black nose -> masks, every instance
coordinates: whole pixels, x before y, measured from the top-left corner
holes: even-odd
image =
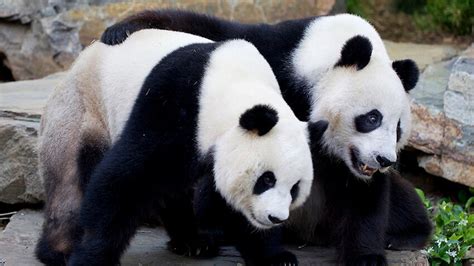
[[[382,168],[383,167],[388,167],[394,164],[396,162],[393,162],[386,158],[382,156],[377,156],[376,159]]]
[[[268,218],[273,224],[279,224],[281,223],[285,221],[271,215],[269,215]]]

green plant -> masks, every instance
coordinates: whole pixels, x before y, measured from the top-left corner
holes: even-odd
[[[399,1],[398,5],[399,9],[405,12],[414,14],[414,20],[420,29],[433,31],[442,29],[460,35],[467,35],[473,33],[474,23],[474,0],[417,0],[413,2],[406,0],[397,0]]]
[[[368,14],[367,13],[367,3],[363,2],[365,1],[357,0],[347,0],[346,3],[347,10],[349,13],[358,15],[366,18]]]
[[[453,31],[458,34],[463,35],[472,33],[472,28],[474,24],[474,0],[427,0],[426,8],[427,12],[432,18],[433,22],[443,27],[448,30]]]
[[[429,211],[433,222],[435,226],[433,237],[429,247],[423,251],[429,256],[431,265],[462,265],[461,261],[469,250],[474,244],[474,214],[470,212],[470,206],[474,200],[474,196],[467,198],[464,206],[451,202],[446,199],[440,200],[437,204],[433,204],[425,195],[421,190],[417,190],[418,194],[422,200],[424,205]]]

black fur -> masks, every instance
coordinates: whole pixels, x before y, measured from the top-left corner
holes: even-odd
[[[177,254],[204,257],[214,256],[218,254],[217,230],[205,225],[209,218],[195,215],[195,208],[200,211],[200,207],[193,206],[193,197],[209,198],[218,202],[206,203],[208,208],[219,205],[219,212],[209,215],[223,215],[228,226],[224,232],[236,242],[237,247],[246,261],[257,261],[259,265],[269,261],[286,263],[291,254],[282,248],[279,242],[279,230],[273,230],[257,233],[244,216],[234,212],[219,195],[214,186],[195,189],[195,185],[201,178],[213,180],[211,155],[203,157],[199,155],[195,141],[199,108],[199,90],[210,53],[217,47],[218,43],[194,44],[178,49],[164,58],[155,66],[146,79],[133,108],[129,119],[117,142],[104,154],[103,158],[94,170],[85,190],[79,221],[83,232],[82,240],[77,243],[69,259],[68,265],[117,265],[123,252],[139,226],[149,214],[158,211],[159,216],[170,238],[168,248]]]
[[[391,179],[402,179],[394,173],[385,175],[378,173],[371,182],[363,182],[353,176],[345,164],[338,159],[321,153],[313,159],[316,170],[316,180],[320,179],[327,198],[324,210],[327,214],[321,214],[322,222],[319,226],[328,228],[320,231],[321,236],[328,235],[325,244],[337,242],[341,249],[341,257],[347,264],[353,263],[381,264],[385,262],[383,248],[390,243],[398,248],[415,246],[419,248],[428,240],[431,225],[423,206],[411,185],[403,186]],[[242,24],[191,12],[172,10],[159,10],[140,13],[110,27],[104,33],[101,40],[107,44],[116,44],[126,39],[127,34],[145,28],[156,28],[180,31],[202,36],[217,41],[238,38],[243,38],[254,44],[270,64],[277,78],[285,100],[300,120],[308,120],[311,96],[310,87],[305,80],[295,79],[293,71],[288,65],[289,57],[299,43],[308,24],[318,18],[309,18],[285,21],[274,25],[262,24]],[[344,66],[355,65],[359,70],[366,66],[370,59],[372,48],[363,36],[356,36],[347,43],[340,62]],[[394,68],[401,79],[406,90],[413,88],[418,77],[418,73],[411,63],[394,63]],[[407,194],[406,200],[397,200],[393,195]],[[413,213],[413,215],[400,215]]]
[[[249,131],[256,131],[259,136],[262,136],[266,134],[277,124],[278,120],[278,114],[272,107],[264,105],[256,105],[241,115],[239,121],[240,126],[245,129]]]
[[[195,198],[195,208],[199,223],[199,228],[205,232],[209,232],[220,244],[227,243],[233,243],[242,256],[247,265],[280,265],[297,264],[297,260],[294,254],[284,249],[281,244],[281,228],[275,228],[263,231],[257,231],[250,225],[245,217],[228,206],[226,202],[216,190],[214,181],[211,175],[205,175],[199,182],[196,189]]]
[[[78,160],[77,158],[79,174],[81,190],[84,192],[94,169],[99,163],[102,159],[104,154],[110,146],[93,140],[93,138],[85,138],[82,142],[80,146],[81,147],[79,153]]]
[[[381,126],[383,117],[383,115],[376,109],[369,111],[368,113],[357,116],[354,120],[355,124],[355,127],[358,132],[365,133],[371,132]]]
[[[254,186],[253,193],[253,194],[258,195],[259,195],[271,188],[275,186],[276,180],[275,176],[273,172],[267,171],[260,176]]]
[[[51,266],[64,266],[67,264],[68,258],[64,253],[58,252],[51,248],[51,245],[49,244],[47,239],[42,235],[39,240],[36,246],[35,252],[36,256],[43,264]]]
[[[335,67],[350,67],[355,66],[359,70],[363,69],[369,62],[371,57],[372,49],[372,45],[369,39],[362,36],[358,35],[353,37],[346,42],[343,47],[341,52],[341,56],[340,60],[336,63]]]
[[[194,140],[197,126],[198,98],[201,81],[209,55],[215,48],[217,44],[188,45],[165,57],[149,74],[137,99],[129,119],[119,139],[110,150],[106,152],[103,159],[96,168],[86,189],[81,209],[80,223],[84,230],[83,240],[74,250],[69,261],[70,265],[116,265],[134,233],[148,213],[157,209],[164,226],[171,239],[172,248],[177,252],[192,254],[203,245],[198,233],[196,220],[193,214],[192,197],[192,186],[196,178],[193,174],[200,160]]]
[[[404,88],[405,88],[406,92],[407,92],[414,88],[416,85],[418,81],[419,75],[419,70],[415,62],[409,59],[405,59],[407,60],[403,60],[393,61],[392,66],[395,71],[401,80]]]
[[[401,128],[400,121],[400,119],[397,124],[397,130],[396,132],[397,136],[396,137],[398,143],[401,138],[402,133],[403,133]]]
[[[300,184],[299,180],[295,185],[293,185],[292,189],[290,191],[292,199],[292,202],[294,202],[298,196],[299,192],[299,182]]]
[[[381,173],[377,171],[369,182],[354,177],[344,162],[325,153],[323,148],[321,153],[316,153],[313,159],[316,179],[314,185],[322,188],[324,192],[322,212],[312,239],[318,239],[317,244],[329,244],[338,247],[340,262],[346,265],[386,265],[384,248],[401,249],[421,249],[428,240],[432,227],[426,211],[412,185],[403,179],[395,172]]]
[[[107,28],[101,38],[102,42],[109,45],[119,44],[125,40],[129,34],[142,29],[154,28],[185,32],[204,37],[216,41],[221,41],[238,38],[251,42],[267,60],[276,76],[284,98],[299,119],[304,121],[308,120],[310,105],[310,96],[308,91],[305,87],[305,81],[295,80],[287,66],[291,53],[297,46],[307,26],[314,18],[309,18],[285,21],[274,25],[264,24],[245,24],[227,21],[219,18],[187,11],[171,10],[166,10],[147,11],[141,12]]]

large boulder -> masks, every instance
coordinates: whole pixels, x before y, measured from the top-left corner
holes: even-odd
[[[56,75],[55,77],[47,78],[42,80],[13,82],[0,84],[0,133],[0,202],[11,204],[20,203],[36,203],[41,202],[44,198],[44,193],[43,184],[37,172],[37,138],[39,125],[39,121],[42,109],[50,93],[60,79],[61,75]]]
[[[83,48],[98,38],[106,27],[131,14],[145,9],[164,8],[180,8],[213,14],[226,18],[247,22],[275,22],[285,19],[327,14],[331,11],[342,11],[344,7],[341,0],[296,0],[274,1],[269,0],[255,1],[242,0],[228,1],[201,0],[167,1],[144,0],[138,1],[112,0],[83,0],[79,1],[61,0],[8,0],[0,2],[0,61],[5,57],[3,64],[11,70],[14,78],[18,80],[39,78],[51,73],[66,69]]]
[[[423,152],[418,158],[419,165],[430,173],[474,188],[474,44],[458,57],[428,66],[422,75],[419,84],[411,93],[413,97],[412,108],[413,118],[413,133],[410,139],[409,145],[414,148]]]

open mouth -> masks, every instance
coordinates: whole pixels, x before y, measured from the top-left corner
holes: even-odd
[[[351,159],[354,170],[355,169],[362,175],[369,177],[373,175],[378,169],[369,167],[368,165],[363,163],[359,158],[359,152],[356,148],[352,147],[351,146],[350,151]]]

